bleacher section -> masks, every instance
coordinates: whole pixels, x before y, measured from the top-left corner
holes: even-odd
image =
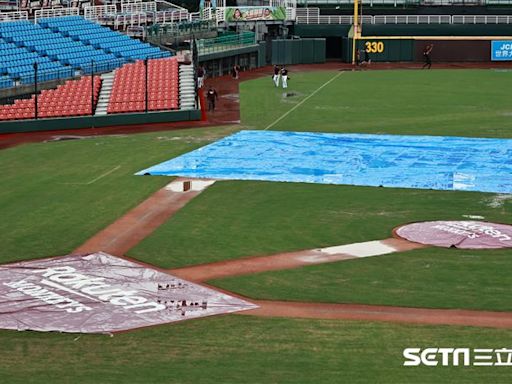
[[[140,112],[145,111],[145,67],[143,61],[139,61],[133,64],[128,64],[117,70],[116,71],[110,100],[107,111],[110,114],[117,113]],[[153,111],[179,109],[179,85],[178,62],[176,58],[167,58],[169,59],[148,60],[148,110]]]
[[[0,75],[4,76],[3,88],[9,87],[13,85],[13,80],[20,80],[24,83],[32,83],[34,80],[34,62],[38,62],[40,81],[51,80],[57,78],[65,78],[73,75],[73,71],[60,63],[51,60],[51,58],[41,56],[38,52],[34,52],[34,49],[31,43],[33,24],[27,21],[20,21],[16,22],[8,22],[0,23]],[[21,36],[27,37],[26,44],[21,41]]]
[[[59,117],[82,116],[91,115],[91,101],[94,100],[94,106],[96,105],[101,85],[101,77],[94,77],[94,89],[92,89],[91,78],[89,75],[78,80],[71,80],[53,90],[43,90],[38,97],[38,117],[42,118],[51,117]],[[31,119],[35,118],[35,94],[29,99],[17,99],[13,105],[0,105],[0,120],[12,120]]]
[[[167,57],[171,56],[170,52],[161,50],[146,43],[143,43],[127,36],[86,20],[78,16],[72,16],[68,17],[61,17],[40,19],[38,22],[42,27],[48,28],[52,31],[70,38],[74,41],[79,41],[85,45],[94,47],[95,49],[102,50],[119,58],[127,60],[142,60],[148,57],[155,58]]]
[[[140,59],[166,57],[171,56],[170,52],[161,50],[122,34],[100,26],[77,16],[40,19],[38,25],[26,20],[0,23],[0,88],[5,88],[13,86],[15,81],[19,81],[23,84],[30,84],[34,82],[34,62],[38,62],[38,80],[43,81],[68,78],[80,74],[89,74],[93,71],[98,72],[109,71],[126,63]]]

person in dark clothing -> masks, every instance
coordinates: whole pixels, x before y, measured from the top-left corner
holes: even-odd
[[[360,66],[361,63],[360,50],[358,47],[356,50],[355,58],[355,62],[356,66]]]
[[[369,56],[369,48],[366,48],[364,51],[364,57],[363,64],[369,65],[371,62],[371,60]]]
[[[274,65],[273,81],[276,87],[279,87],[280,69],[277,65]]]
[[[209,87],[206,97],[208,102],[208,111],[214,112],[215,108],[215,104],[217,99],[218,99],[218,95],[215,89],[211,87]]]
[[[423,56],[425,61],[424,66],[423,64],[422,69],[426,68],[430,69],[432,64],[430,55],[432,51],[433,48],[433,44],[430,44],[426,46],[423,52]]]
[[[239,78],[239,74],[240,68],[236,63],[232,68],[231,74],[233,79],[237,79]]]

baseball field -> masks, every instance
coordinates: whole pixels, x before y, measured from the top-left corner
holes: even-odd
[[[169,177],[133,176],[135,172],[201,147],[241,130],[261,130],[512,138],[512,108],[510,102],[512,72],[505,70],[401,70],[292,72],[288,90],[274,87],[269,76],[240,83],[240,125],[122,135],[101,136],[24,145],[0,151],[0,234],[0,264],[68,254],[173,180]],[[0,381],[7,383],[436,383],[509,383],[510,367],[459,366],[403,367],[403,348],[414,347],[512,348],[511,328],[306,318],[298,316],[260,317],[249,313],[209,317],[115,334],[111,337],[102,335],[0,331]],[[511,224],[512,194],[252,181],[217,181],[125,254],[129,257],[167,270],[195,265],[390,238],[395,227],[415,221],[476,219]],[[207,284],[250,299],[318,303],[346,303],[417,308],[512,312],[510,278],[512,250],[470,250],[427,247],[373,258],[358,259],[208,280]]]

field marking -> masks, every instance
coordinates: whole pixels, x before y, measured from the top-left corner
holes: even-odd
[[[117,170],[121,167],[121,165],[117,165],[117,166],[101,175],[87,183],[84,184],[88,185],[92,184],[100,179],[107,176]]]
[[[120,168],[121,168],[121,165],[120,165],[115,166],[115,167],[100,175],[94,179],[88,182],[70,183],[62,183],[60,184],[71,185],[90,185],[103,178],[114,172]]]
[[[263,130],[267,130],[279,122],[309,99],[330,83],[336,79],[345,72],[340,72],[337,74],[318,88],[312,93],[280,117],[272,123]]]

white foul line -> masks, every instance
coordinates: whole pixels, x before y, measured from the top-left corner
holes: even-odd
[[[65,182],[66,183],[61,183],[59,184],[70,185],[89,185],[94,183],[102,178],[107,176],[117,170],[122,166],[120,165],[117,166],[92,180],[88,182],[71,183]]]
[[[339,72],[339,73],[319,87],[315,91],[305,98],[291,109],[265,128],[264,130],[267,130],[273,126],[288,115],[314,95],[326,86],[337,78],[342,74],[345,72]]]
[[[89,185],[112,173],[117,170],[122,166],[120,165],[117,166],[101,175],[94,179],[89,182],[88,182],[84,184]]]

